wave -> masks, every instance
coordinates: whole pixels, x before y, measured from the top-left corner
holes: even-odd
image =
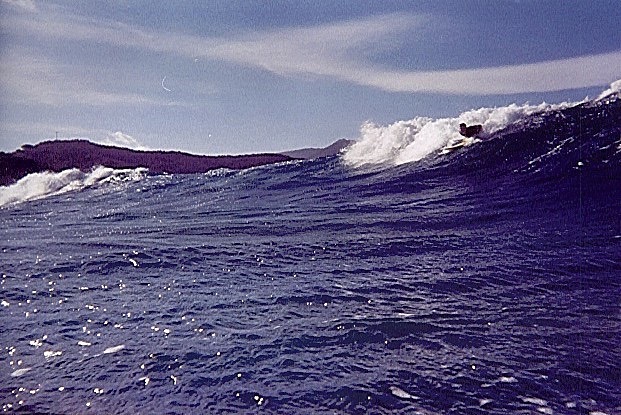
[[[621,79],[611,83],[611,84],[609,88],[603,91],[597,99],[597,100],[601,100],[606,98],[612,94],[619,93],[621,92]]]
[[[83,189],[108,183],[113,184],[139,180],[145,177],[148,170],[144,168],[128,169],[115,169],[99,166],[86,173],[74,168],[58,172],[45,172],[29,174],[12,185],[0,187],[0,207],[24,202]]]
[[[482,124],[485,134],[482,138],[491,138],[496,133],[515,123],[535,114],[542,114],[562,110],[585,103],[585,100],[578,102],[565,102],[558,104],[542,103],[538,105],[526,104],[522,105],[514,104],[502,107],[473,109],[462,113],[458,117],[434,119],[427,117],[417,117],[410,120],[400,121],[384,126],[368,122],[362,125],[360,139],[344,151],[342,158],[345,163],[352,167],[359,167],[367,165],[397,165],[418,161],[430,155],[440,152],[443,148],[463,139],[459,132],[459,124],[463,122],[467,124]],[[621,80],[615,82],[596,99],[600,100],[621,90]],[[466,140],[466,146],[480,142],[479,138]]]
[[[532,114],[562,109],[578,103],[565,103],[554,105],[543,103],[538,105],[522,105],[512,104],[506,107],[488,108],[483,108],[467,111],[454,118],[446,118],[436,119],[425,117],[417,117],[411,120],[399,121],[387,126],[380,126],[370,122],[365,123],[361,128],[361,139],[346,150],[343,155],[343,160],[349,165],[355,167],[371,164],[389,164],[398,165],[418,161],[463,138],[459,133],[459,124],[463,122],[467,124],[481,124],[485,133],[488,137],[521,119]],[[470,145],[480,140],[473,139],[468,141],[466,145]]]

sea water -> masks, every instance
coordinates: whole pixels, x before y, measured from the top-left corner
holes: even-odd
[[[154,175],[144,170],[42,173],[0,190],[0,355],[0,406],[5,413],[76,414],[178,414],[263,413],[302,414],[508,414],[621,414],[621,99],[615,94],[582,103],[475,110],[452,120],[416,119],[387,126],[364,126],[359,142],[339,157],[285,163],[239,171],[219,170],[197,175]],[[483,123],[489,135],[447,155],[441,150],[454,139],[460,121]]]

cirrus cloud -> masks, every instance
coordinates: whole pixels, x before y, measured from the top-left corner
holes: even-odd
[[[345,21],[309,27],[283,28],[269,31],[255,32],[228,38],[212,38],[185,34],[153,31],[113,21],[94,20],[68,15],[54,15],[54,24],[46,24],[44,15],[35,19],[16,16],[3,22],[8,29],[36,36],[129,48],[155,53],[168,54],[190,59],[202,58],[256,68],[284,76],[320,76],[392,92],[419,92],[470,95],[489,95],[555,91],[605,85],[620,77],[621,50],[585,56],[516,65],[436,71],[396,70],[387,69],[390,63],[380,66],[369,61],[368,54],[395,47],[399,40],[430,22],[431,16],[395,13],[357,20]],[[112,98],[103,95],[99,98],[108,101]],[[130,95],[121,99],[137,99]]]
[[[101,144],[134,149],[137,150],[143,150],[147,148],[147,147],[135,138],[127,134],[120,131],[110,133],[104,138],[100,140],[94,140]]]
[[[32,0],[1,0],[0,3],[4,3],[14,7],[18,9],[24,10],[30,12],[34,12],[38,11],[38,9],[34,1]]]

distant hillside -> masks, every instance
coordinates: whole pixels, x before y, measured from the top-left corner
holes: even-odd
[[[300,159],[311,159],[330,156],[336,155],[340,153],[343,149],[349,146],[354,143],[354,140],[341,139],[327,147],[323,148],[308,148],[296,150],[289,151],[281,153],[282,154],[293,158]]]
[[[21,149],[11,153],[0,152],[0,185],[10,184],[31,173],[45,171],[60,171],[72,168],[77,168],[83,171],[87,171],[98,165],[114,168],[128,168],[147,167],[151,172],[160,173],[201,173],[218,168],[241,169],[291,160],[293,157],[280,154],[258,154],[231,156],[202,156],[173,151],[140,151],[91,143],[85,140],[71,140],[69,141],[49,141],[34,145],[24,145]]]

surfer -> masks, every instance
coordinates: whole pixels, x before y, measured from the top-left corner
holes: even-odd
[[[476,137],[482,132],[483,128],[480,124],[468,126],[467,127],[465,123],[461,123],[460,126],[460,134],[465,137]]]

